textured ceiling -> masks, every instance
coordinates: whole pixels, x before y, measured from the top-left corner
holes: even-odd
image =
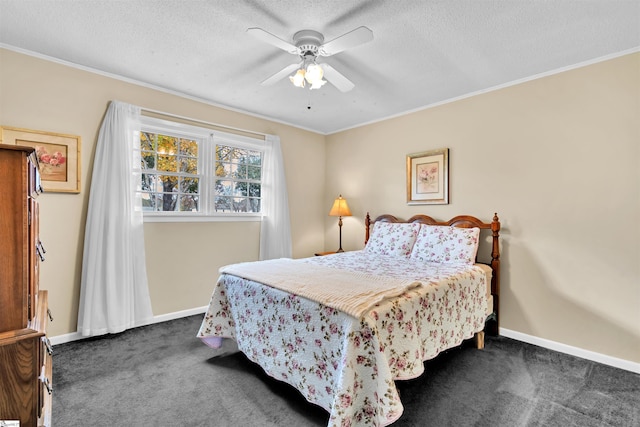
[[[640,0],[390,0],[386,1],[358,0],[271,0],[0,0],[0,46],[44,55],[201,99],[207,102],[243,111],[325,134],[331,133],[599,58],[640,49]],[[293,87],[287,78],[267,88],[258,83],[295,61],[296,57],[248,35],[246,29],[257,26],[287,41],[300,29],[311,29],[323,33],[327,42],[361,25],[373,30],[374,41],[323,59],[355,83],[353,91],[342,93],[329,83],[314,91]]]

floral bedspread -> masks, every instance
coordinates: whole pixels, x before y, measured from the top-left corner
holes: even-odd
[[[458,345],[484,327],[486,307],[486,276],[478,266],[426,263],[405,258],[355,251],[321,257],[306,258],[299,260],[302,269],[305,263],[315,263],[332,267],[418,280],[422,285],[394,298],[376,304],[361,318],[357,319],[334,308],[251,281],[225,274],[220,275],[198,334],[199,338],[222,337],[235,339],[240,350],[263,368],[266,373],[297,388],[307,400],[324,408],[330,413],[329,426],[383,426],[393,423],[401,416],[403,409],[394,381],[414,378],[424,373],[423,361],[434,357],[442,351]]]

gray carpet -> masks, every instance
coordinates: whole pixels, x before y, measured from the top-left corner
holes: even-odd
[[[135,329],[119,334],[58,345],[54,347],[53,427],[120,426],[162,427],[169,426],[327,426],[328,415],[324,410],[307,402],[292,388],[265,375],[262,370],[238,353],[221,357],[212,357],[213,351],[194,338],[203,316],[199,315]],[[640,426],[640,375],[562,354],[502,337],[487,337],[485,350],[480,351],[467,344],[450,350],[427,362],[425,374],[414,380],[397,382],[406,411],[394,427],[423,426]]]

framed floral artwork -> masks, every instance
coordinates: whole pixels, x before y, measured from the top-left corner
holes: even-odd
[[[449,169],[448,165],[449,159],[449,152],[448,148],[416,153],[407,155],[406,164],[407,172],[407,202],[410,205],[425,204],[449,204],[448,179]]]
[[[0,131],[0,143],[32,147],[35,148],[38,161],[42,185],[45,192],[80,193],[80,152],[81,140],[80,136],[70,135],[23,129],[1,126]]]

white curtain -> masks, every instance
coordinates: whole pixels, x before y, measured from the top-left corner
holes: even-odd
[[[262,218],[260,238],[260,260],[288,257],[292,256],[290,221],[287,189],[279,136],[267,135],[265,141],[265,148],[262,184]]]
[[[150,323],[153,317],[147,282],[141,202],[135,190],[140,181],[140,152],[132,149],[139,144],[140,108],[135,106],[112,100],[109,106],[99,133],[94,161],[89,203],[86,221],[78,323],[78,331],[84,336],[90,336],[121,332],[126,329]]]

